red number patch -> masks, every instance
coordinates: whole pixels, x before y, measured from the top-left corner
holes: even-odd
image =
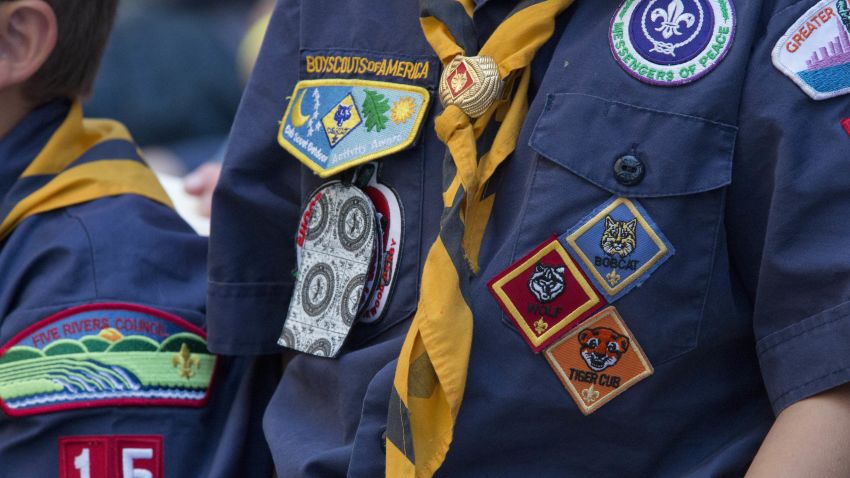
[[[59,439],[59,478],[163,478],[163,436],[81,436],[79,437],[64,437]]]

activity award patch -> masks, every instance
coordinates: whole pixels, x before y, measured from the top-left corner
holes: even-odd
[[[575,255],[582,267],[598,286],[608,302],[614,302],[642,283],[662,264],[674,254],[675,250],[648,214],[638,202],[623,198],[615,197],[598,208],[582,220],[562,238]]]
[[[850,93],[850,14],[850,7],[847,0],[825,0],[819,2],[794,23],[773,49],[772,59],[775,66],[798,85],[802,90],[815,100],[822,100]]]
[[[626,326],[614,307],[608,307],[560,340],[545,352],[545,357],[577,405],[585,415],[589,415],[614,398],[653,373],[653,368],[631,332]]]
[[[610,31],[610,44],[615,59],[626,72],[642,82],[662,86],[676,86],[694,81],[706,75],[719,65],[732,46],[736,27],[736,14],[732,0],[625,0],[613,18]]]
[[[22,332],[5,345],[0,353],[0,405],[8,416],[24,416],[73,409],[112,406],[201,406],[206,403],[217,359],[207,350],[205,334],[201,329],[177,317],[155,309],[129,304],[92,304],[69,309],[41,321]]]
[[[557,239],[553,238],[521,259],[490,281],[489,288],[504,312],[511,318],[534,351],[538,352],[586,318],[604,304],[603,300]]]
[[[418,135],[430,101],[430,93],[424,88],[394,83],[347,79],[302,80],[296,85],[281,123],[278,138],[279,144],[322,178],[327,177],[366,162],[403,150],[412,145]]]
[[[298,237],[298,274],[284,327],[278,342],[281,346],[317,356],[335,357],[346,339],[355,320],[370,298],[363,293],[366,288],[375,289],[367,284],[370,270],[377,268],[380,229],[375,210],[368,196],[356,186],[334,181],[320,188],[310,200],[302,216]]]

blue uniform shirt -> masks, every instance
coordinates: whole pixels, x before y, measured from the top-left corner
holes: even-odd
[[[474,329],[468,379],[450,451],[437,476],[556,476],[592,473],[605,476],[742,476],[777,414],[791,404],[849,381],[847,338],[850,334],[850,253],[844,246],[849,230],[842,218],[850,203],[850,179],[842,173],[850,142],[839,121],[847,115],[845,98],[815,102],[771,64],[771,51],[789,27],[817,2],[734,1],[736,29],[732,46],[716,67],[697,82],[662,88],[633,78],[615,61],[609,41],[611,22],[621,2],[579,0],[560,17],[555,35],[536,57],[532,69],[531,105],[515,151],[487,187],[496,200],[480,254],[480,272],[470,284]],[[365,74],[305,69],[305,55],[410,57],[436,60],[420,31],[417,2],[337,2],[281,0],[276,8],[261,56],[238,114],[215,203],[209,295],[211,347],[222,353],[257,354],[274,352],[291,294],[297,223],[310,193],[322,182],[276,144],[277,127],[296,81],[319,78],[357,78],[412,83]],[[337,361],[298,354],[290,364],[265,417],[265,429],[280,476],[381,476],[385,464],[381,443],[397,355],[417,299],[418,280],[427,250],[437,233],[441,204],[441,171],[445,150],[433,133],[433,111],[416,146],[380,160],[382,181],[399,191],[406,217],[401,279],[382,323],[356,326]],[[533,353],[488,289],[488,283],[546,240],[566,234],[615,196],[638,202],[655,230],[676,250],[636,288],[610,298],[655,370],[650,376],[585,417],[544,358]],[[516,2],[476,1],[475,23],[482,43]],[[618,158],[637,157],[644,172],[638,181],[629,180]],[[435,76],[416,82],[434,92]]]
[[[59,476],[76,477],[86,468],[92,477],[129,476],[119,465],[128,448],[152,449],[153,457],[136,456],[133,468],[152,472],[154,477],[204,477],[271,476],[271,464],[256,415],[272,392],[267,384],[275,369],[256,359],[218,359],[210,387],[203,399],[189,403],[190,394],[172,393],[147,381],[156,370],[169,383],[191,382],[206,373],[213,359],[194,344],[184,363],[179,349],[168,349],[165,338],[179,332],[202,336],[205,320],[206,239],[197,236],[173,210],[140,196],[124,195],[95,200],[27,218],[0,245],[0,338],[5,356],[0,359],[0,395],[5,411],[0,414],[0,464],[20,476],[37,477]],[[0,198],[7,198],[19,177],[64,120],[70,108],[66,102],[52,102],[30,114],[0,142]],[[40,395],[21,388],[20,383],[38,384],[44,369],[61,390]],[[16,350],[36,354],[41,365],[18,368],[11,361]],[[160,345],[159,351],[136,353],[129,363],[120,356],[118,337],[136,337],[134,346],[126,339],[123,346],[140,352]],[[135,387],[147,392],[144,406],[131,406],[126,402],[143,396],[127,390]],[[50,357],[58,359],[72,347],[61,367]],[[104,349],[115,341],[114,354]],[[101,367],[122,362],[127,366]]]

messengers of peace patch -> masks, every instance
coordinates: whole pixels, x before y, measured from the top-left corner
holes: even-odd
[[[429,91],[420,87],[395,83],[349,79],[301,80],[296,86],[280,125],[278,141],[281,146],[321,177],[328,177],[361,164],[404,150],[414,143],[424,120],[430,100]]]

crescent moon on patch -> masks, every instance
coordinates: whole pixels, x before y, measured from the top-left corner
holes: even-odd
[[[304,97],[306,93],[306,89],[302,91],[300,97],[296,100],[292,114],[292,124],[295,128],[299,128],[306,124],[309,121],[310,117],[302,114],[302,108],[301,108]]]

